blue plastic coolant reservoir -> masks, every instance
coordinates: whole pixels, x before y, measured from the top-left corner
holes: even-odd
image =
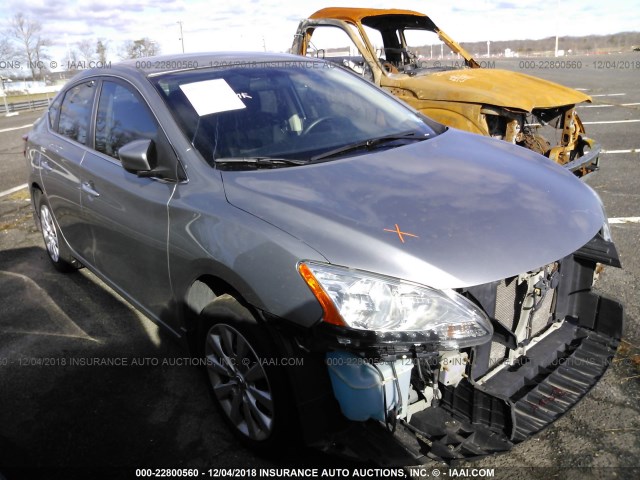
[[[408,402],[411,371],[413,364],[410,359],[403,359],[393,362],[398,377],[394,377],[392,363],[368,363],[361,358],[351,353],[340,351],[326,353],[326,358],[331,381],[335,396],[339,403],[342,412],[348,419],[356,421],[365,421],[369,419],[385,421],[386,412],[401,406],[399,417],[406,416]],[[400,387],[401,397],[397,394],[396,379]]]

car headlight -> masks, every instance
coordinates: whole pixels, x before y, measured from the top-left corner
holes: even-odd
[[[300,262],[298,270],[324,309],[324,322],[356,329],[381,332],[426,332],[436,339],[442,349],[455,349],[487,342],[493,336],[493,328],[486,314],[477,306],[453,290],[439,290],[398,279],[362,271],[313,262]]]

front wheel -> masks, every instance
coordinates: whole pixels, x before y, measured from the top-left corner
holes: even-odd
[[[277,363],[276,350],[266,330],[254,320],[250,312],[231,296],[224,295],[213,302],[203,311],[202,318],[204,325],[204,351],[208,376],[215,401],[235,434],[246,444],[257,449],[272,450],[285,436],[293,411],[289,406],[291,402],[284,373]]]

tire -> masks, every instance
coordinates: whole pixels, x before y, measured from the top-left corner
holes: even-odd
[[[61,236],[50,206],[44,195],[38,190],[34,190],[34,204],[36,208],[36,217],[38,221],[40,230],[42,233],[45,246],[49,259],[56,270],[65,273],[76,271],[81,265],[71,254],[64,240]]]
[[[286,376],[280,366],[275,365],[277,351],[265,328],[257,323],[250,311],[229,295],[222,295],[204,309],[201,315],[200,338],[202,343],[208,378],[213,398],[223,417],[234,433],[244,444],[256,450],[274,452],[276,447],[282,448],[282,441],[286,441],[294,413]]]

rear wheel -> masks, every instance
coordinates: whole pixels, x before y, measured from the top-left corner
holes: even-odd
[[[226,421],[241,440],[253,448],[272,450],[285,436],[289,417],[293,415],[286,377],[281,367],[277,365],[276,349],[265,328],[257,324],[250,311],[229,295],[223,295],[206,307],[201,315],[205,358],[208,377],[214,398]]]
[[[60,234],[55,220],[49,204],[43,194],[37,190],[34,191],[37,216],[45,245],[50,261],[57,270],[61,272],[69,272],[77,270],[81,265],[71,254]]]

